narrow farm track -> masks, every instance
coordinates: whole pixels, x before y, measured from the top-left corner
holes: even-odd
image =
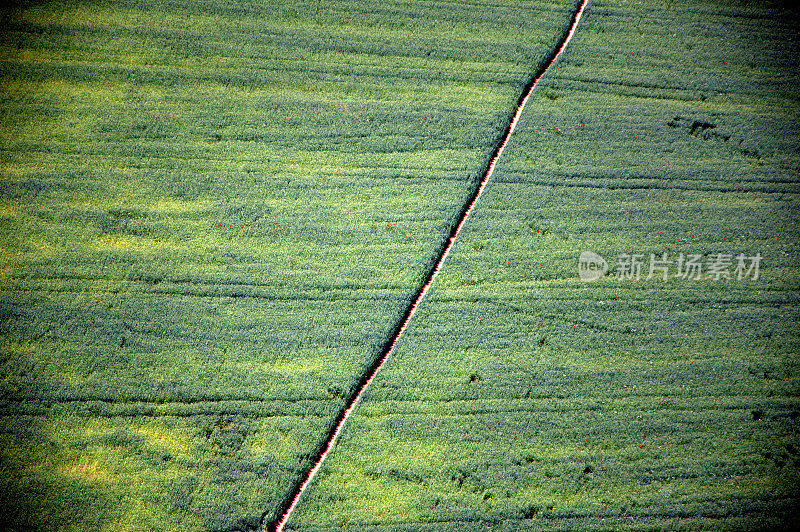
[[[449,254],[457,238],[492,176],[497,162],[502,155],[514,131],[532,91],[549,68],[555,63],[574,35],[588,0],[580,0],[567,31],[560,40],[558,47],[548,55],[543,65],[526,86],[518,102],[515,113],[493,155],[481,180],[462,211],[458,222],[452,230],[433,267],[428,273],[424,284],[405,313],[400,326],[396,328],[387,346],[360,380],[359,384],[346,403],[345,407],[338,415],[331,431],[325,441],[311,468],[300,483],[293,488],[279,520],[270,523],[266,523],[266,514],[262,519],[260,530],[281,532],[292,514],[303,494],[309,486],[335,444],[347,420],[359,402],[369,385],[388,359],[428,291]]]

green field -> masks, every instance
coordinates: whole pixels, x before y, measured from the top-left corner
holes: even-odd
[[[538,86],[487,189],[423,305],[341,436],[338,444],[289,524],[296,528],[393,530],[784,529],[792,519],[800,485],[800,387],[798,210],[800,137],[797,49],[795,20],[775,10],[751,5],[720,7],[711,2],[621,2],[593,0],[563,58]],[[666,254],[674,261],[680,253],[763,255],[759,278],[689,280],[670,276],[648,279],[650,254]],[[582,250],[594,250],[610,262],[611,274],[592,284],[578,280],[577,258]],[[615,256],[643,253],[646,266],[640,279],[616,279]]]
[[[379,352],[432,261],[508,121],[524,84],[566,28],[573,2],[463,4],[459,2],[172,2],[116,2],[28,3],[2,12],[0,47],[0,215],[0,288],[2,372],[0,383],[0,493],[11,528],[95,530],[197,529],[220,530],[256,526],[264,513],[270,517],[299,477],[360,374]]]
[[[0,498],[2,528],[21,530],[245,530],[275,519],[364,372],[383,349],[440,250],[510,120],[523,88],[564,34],[577,2],[504,0],[282,1],[257,2],[140,0],[29,2],[0,11]],[[489,184],[431,290],[289,522],[288,529],[460,530],[575,529],[777,529],[792,521],[800,486],[800,201],[800,75],[797,13],[763,2],[592,0],[566,53],[537,86]],[[726,279],[616,279],[618,254],[666,254],[763,255],[759,278]],[[591,284],[579,281],[576,261],[584,249],[602,254],[612,267],[608,276]]]

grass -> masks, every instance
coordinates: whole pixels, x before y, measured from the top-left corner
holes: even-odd
[[[288,525],[293,530],[405,530],[784,529],[796,520],[798,476],[798,289],[798,70],[792,59],[797,18],[778,7],[738,3],[722,6],[706,2],[639,3],[592,1],[567,52],[536,89],[493,177],[424,303],[342,433],[341,438]],[[616,279],[615,257],[623,253],[664,254],[675,260],[679,253],[763,255],[759,279],[699,280],[667,279]],[[578,255],[592,249],[611,263],[609,275],[591,284],[577,279]]]
[[[146,3],[124,1],[26,2],[0,11],[0,258],[0,491],[8,528],[120,530],[160,529],[225,530],[256,527],[263,514],[272,519],[364,369],[379,352],[437,252],[512,113],[521,89],[565,28],[574,2],[239,2]]]

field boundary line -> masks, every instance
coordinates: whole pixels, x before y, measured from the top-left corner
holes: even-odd
[[[348,400],[346,408],[339,413],[326,440],[317,453],[312,466],[299,485],[295,486],[287,499],[288,504],[279,510],[280,518],[272,523],[266,523],[267,513],[263,515],[259,531],[282,532],[303,494],[309,486],[335,444],[347,420],[359,402],[369,385],[388,359],[431,286],[453,247],[457,238],[491,178],[497,162],[506,148],[532,92],[542,77],[558,59],[575,33],[588,0],[580,0],[574,12],[568,29],[559,41],[559,46],[544,58],[543,65],[526,85],[518,102],[513,116],[491,158],[478,186],[463,209],[456,225],[452,228],[447,242],[427,276],[425,282],[414,298],[412,303],[405,313],[400,326],[395,329],[388,345],[363,375],[353,393]]]

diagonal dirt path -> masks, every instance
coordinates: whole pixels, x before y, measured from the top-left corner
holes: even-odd
[[[573,37],[588,0],[580,0],[568,30],[561,39],[558,47],[547,56],[544,64],[525,88],[516,107],[516,111],[492,157],[478,186],[463,209],[458,222],[452,230],[433,267],[428,274],[424,284],[405,313],[400,326],[396,328],[391,337],[391,341],[360,380],[355,392],[349,397],[344,410],[340,412],[313,465],[300,484],[293,488],[289,502],[278,521],[271,523],[264,522],[266,515],[262,519],[260,530],[281,532],[291,516],[301,497],[312,481],[335,444],[347,420],[359,402],[368,386],[386,362],[428,291],[450,252],[458,236],[492,176],[494,169],[518,123],[525,105],[537,83],[558,58]]]

